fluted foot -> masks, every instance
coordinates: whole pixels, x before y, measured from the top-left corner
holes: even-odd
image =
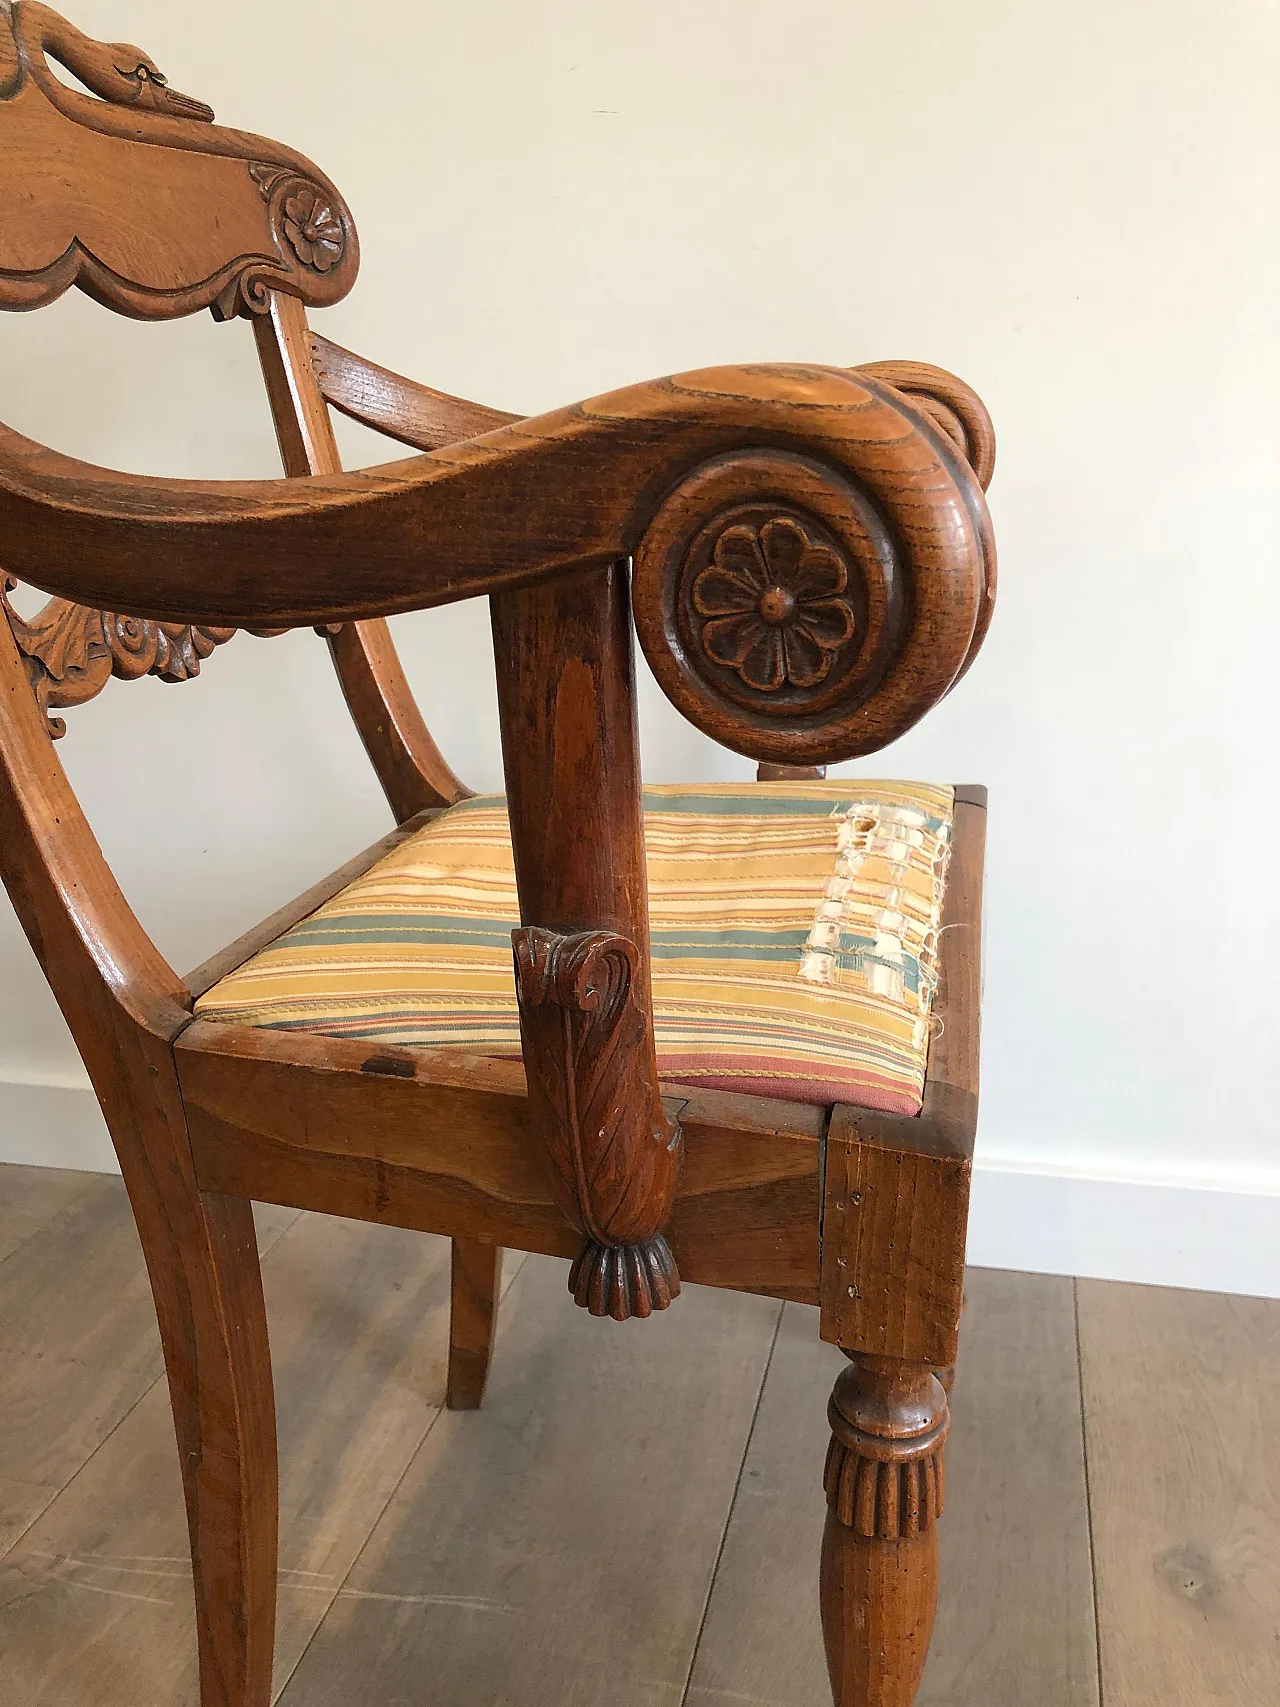
[[[571,1267],[568,1285],[578,1304],[597,1317],[609,1316],[618,1321],[648,1316],[655,1311],[665,1310],[681,1290],[677,1267],[664,1237],[660,1234],[639,1244],[606,1247],[588,1239]]]
[[[922,1674],[932,1628],[937,1591],[937,1526],[944,1495],[942,1451],[949,1420],[944,1392],[929,1367],[861,1357],[837,1381],[829,1412],[833,1435],[824,1478],[829,1506],[822,1550],[821,1601],[828,1664],[836,1707],[912,1707]]]

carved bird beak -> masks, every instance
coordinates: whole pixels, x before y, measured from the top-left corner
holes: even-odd
[[[147,56],[130,44],[115,44],[111,50],[115,71],[134,86],[124,98],[132,102],[166,114],[205,123],[214,122],[214,111],[206,103],[172,89],[164,76]]]
[[[152,79],[150,83],[154,102],[159,110],[206,123],[213,123],[215,115],[210,106],[196,98],[188,96]]]

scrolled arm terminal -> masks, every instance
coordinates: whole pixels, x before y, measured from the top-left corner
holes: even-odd
[[[757,759],[792,765],[823,764],[875,751],[909,729],[954,685],[976,654],[990,620],[995,584],[995,546],[982,490],[994,467],[994,436],[981,400],[953,376],[921,364],[886,363],[848,373],[864,390],[863,436],[838,463],[777,446],[724,453],[691,470],[665,497],[636,550],[634,595],[637,629],[648,661],[664,691],[687,718],[719,742]]]

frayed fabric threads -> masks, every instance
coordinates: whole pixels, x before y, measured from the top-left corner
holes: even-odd
[[[912,1014],[914,1047],[923,1050],[927,1046],[929,1018],[937,977],[938,932],[951,848],[951,824],[931,817],[917,805],[870,799],[853,801],[839,816],[835,865],[818,904],[798,968],[799,977],[811,984],[832,988],[856,981],[872,996]]]

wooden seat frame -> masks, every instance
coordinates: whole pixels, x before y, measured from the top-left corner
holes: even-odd
[[[196,312],[252,320],[288,479],[231,483],[153,481],[86,467],[0,428],[0,538],[5,570],[54,595],[38,618],[0,620],[0,862],[7,887],[89,1070],[114,1141],[146,1256],[164,1347],[192,1539],[202,1707],[265,1707],[270,1698],[276,1581],[277,1481],[273,1389],[251,1201],[268,1201],[450,1236],[454,1255],[448,1403],[478,1406],[488,1370],[503,1246],[571,1258],[574,1295],[595,1315],[642,1316],[671,1304],[684,1280],[819,1304],[821,1333],[851,1358],[833,1393],[821,1586],[825,1641],[837,1707],[910,1707],[933,1624],[947,1401],[939,1375],[955,1363],[977,1089],[983,790],[958,789],[923,1111],[914,1118],[659,1085],[654,1057],[631,620],[664,691],[697,726],[778,776],[877,750],[915,722],[958,680],[982,642],[994,592],[994,553],[983,495],[995,449],[983,406],[954,376],[916,364],[722,368],[641,385],[529,421],[405,381],[312,333],[305,314],[349,290],[358,260],[354,223],[336,188],[308,161],[264,139],[221,129],[134,47],[93,42],[41,4],[0,6],[0,308],[36,308],[76,283],[116,311],[151,319]],[[185,678],[240,626],[268,632],[307,623],[325,633],[345,697],[398,824],[393,833],[183,980],[165,964],[122,896],[58,762],[54,711],[92,698],[111,676]],[[211,1023],[193,1018],[194,999],[467,791],[442,759],[407,689],[385,617],[482,593],[490,598],[521,926],[514,939],[524,1065]],[[421,453],[406,461],[344,475],[331,429],[331,406]],[[714,625],[744,551],[769,570],[729,641]],[[71,91],[48,67],[54,57],[94,93]]]

